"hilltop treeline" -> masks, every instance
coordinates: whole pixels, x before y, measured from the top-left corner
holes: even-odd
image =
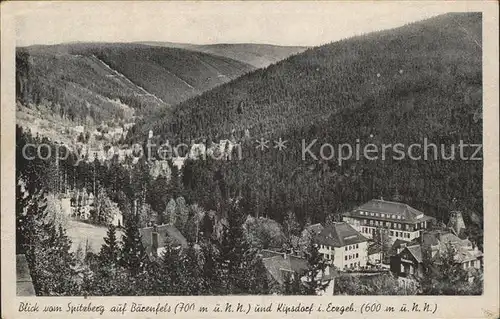
[[[44,105],[54,114],[78,122],[92,121],[98,123],[104,121],[129,117],[131,112],[139,116],[147,115],[151,111],[174,104],[235,78],[254,69],[248,64],[222,57],[181,49],[154,47],[136,44],[82,44],[22,47],[16,50],[16,99],[24,105]]]
[[[418,120],[416,134],[433,130],[445,130],[452,113],[461,109],[467,102],[463,98],[457,104],[458,96],[481,100],[481,49],[478,44],[481,40],[481,14],[471,13],[467,14],[450,14],[391,30],[356,37],[311,49],[264,69],[258,70],[182,103],[172,110],[163,110],[142,121],[136,127],[132,138],[143,139],[151,128],[157,135],[184,140],[201,137],[217,139],[228,136],[232,132],[241,136],[247,128],[253,136],[278,132],[318,122],[343,109],[356,109],[370,104],[374,107],[390,103],[389,108],[399,107],[401,113],[420,112],[421,118],[406,117],[402,120]],[[413,95],[431,89],[430,96],[424,101],[414,100]],[[440,98],[451,99],[450,94],[456,95],[454,104],[440,105]],[[474,112],[477,104],[468,107],[466,112]],[[376,127],[385,123],[372,122]],[[395,105],[392,96],[397,98]],[[463,27],[467,32],[457,26]]]

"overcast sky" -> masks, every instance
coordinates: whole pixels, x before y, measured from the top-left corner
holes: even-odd
[[[114,42],[155,41],[164,41],[203,44],[210,43],[265,43],[283,45],[296,45],[313,46],[368,32],[400,26],[409,22],[420,20],[447,12],[447,7],[443,5],[404,2],[393,3],[285,2],[182,2],[45,2],[33,3],[27,8],[17,10],[16,29],[16,45],[21,46],[36,44],[50,44],[79,41]]]

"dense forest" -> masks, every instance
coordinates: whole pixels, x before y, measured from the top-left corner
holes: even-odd
[[[207,207],[214,207],[215,197],[228,198],[240,195],[246,203],[247,212],[281,221],[291,209],[303,223],[324,221],[332,213],[338,221],[343,212],[373,198],[391,198],[399,192],[399,199],[446,224],[450,209],[461,209],[466,217],[483,212],[482,189],[483,160],[462,160],[459,156],[459,144],[482,144],[482,101],[481,42],[481,15],[475,13],[449,14],[395,29],[352,38],[309,50],[268,68],[254,72],[179,105],[160,117],[156,115],[137,126],[131,140],[143,140],[148,129],[153,129],[159,140],[187,141],[198,138],[212,140],[231,137],[242,142],[242,160],[222,161],[187,161],[183,173],[183,180],[189,199]],[[301,151],[302,139],[308,144],[315,139],[319,141],[312,149],[316,155],[322,143],[355,145],[358,140],[362,147],[370,142],[376,145],[401,143],[407,146],[416,143],[423,146],[424,138],[437,145],[437,149],[420,150],[421,160],[393,159],[390,153],[385,160],[351,159],[339,163],[335,160],[302,160]],[[272,148],[263,152],[255,148],[255,140],[262,138],[288,140],[287,147],[282,153]],[[469,223],[471,236],[481,247],[482,239],[481,224]],[[463,154],[469,158],[476,149],[468,147]],[[443,158],[442,147],[446,157],[455,154],[454,159]],[[252,139],[244,138],[248,128]],[[482,159],[482,150],[476,157]]]
[[[172,168],[173,175],[167,179],[162,177],[152,178],[148,170],[148,163],[140,162],[128,167],[111,162],[75,163],[74,153],[62,160],[29,159],[33,154],[29,152],[23,157],[23,148],[28,143],[49,145],[54,153],[57,146],[46,139],[34,136],[17,127],[16,181],[16,253],[26,255],[35,289],[37,295],[210,295],[243,294],[263,295],[275,293],[289,295],[318,294],[327,284],[316,277],[326,266],[312,240],[303,250],[308,268],[280,286],[267,276],[259,252],[260,248],[278,247],[270,242],[282,232],[288,241],[302,229],[291,211],[276,229],[262,227],[266,220],[248,222],[248,216],[254,214],[251,194],[243,194],[247,197],[234,195],[220,171],[216,173],[213,186],[215,193],[205,199],[192,193],[194,180],[189,172],[194,163],[204,163],[200,161],[188,162],[180,175]],[[80,245],[76,251],[70,251],[71,243],[65,230],[48,208],[49,194],[60,193],[71,183],[76,187],[98,188],[99,197],[104,189],[119,205],[126,218],[124,228],[119,230],[110,224],[102,248],[97,252]],[[145,226],[146,205],[150,205],[160,223],[177,219],[173,223],[185,236],[189,244],[187,249],[179,250],[167,242],[163,254],[148,257],[142,244],[139,229]],[[477,294],[481,289],[482,281],[475,281],[471,284],[463,281],[464,271],[460,265],[454,264],[451,253],[445,270],[461,285],[442,285],[436,288],[435,281],[443,282],[440,272],[426,276],[427,282],[422,282],[423,293],[434,293],[440,288],[444,294]],[[336,294],[408,294],[416,291],[402,291],[392,276],[388,275],[369,282],[341,277]],[[225,219],[225,225],[218,235],[214,236],[215,225],[210,218],[196,219],[193,213],[210,211],[208,207],[214,208],[214,214]],[[147,202],[134,214],[130,211],[131,204],[139,199]],[[193,198],[199,198],[207,207],[194,205]],[[48,156],[46,147],[41,158]],[[295,279],[305,276],[304,283]],[[179,194],[189,199],[187,203],[181,198]],[[124,234],[119,239],[118,230]],[[248,231],[256,233],[248,237]]]
[[[250,65],[223,57],[181,49],[156,47],[137,44],[106,44],[77,43],[62,45],[21,47],[16,49],[16,99],[24,105],[45,105],[55,114],[73,121],[83,123],[88,119],[98,123],[107,120],[122,119],[127,116],[127,112],[136,111],[136,115],[143,115],[155,110],[177,103],[237,77],[255,68]]]
[[[389,115],[396,108],[415,124],[400,134],[416,130],[415,135],[431,130],[445,133],[453,114],[460,111],[476,112],[481,95],[481,23],[481,15],[476,13],[449,14],[394,29],[360,36],[313,48],[263,69],[255,71],[185,102],[172,109],[164,109],[145,119],[136,129],[135,139],[145,138],[150,128],[158,135],[185,140],[201,137],[219,139],[235,131],[237,135],[248,129],[253,137],[318,122],[345,109],[354,110],[372,105],[376,108],[383,106],[379,113]],[[373,121],[374,130],[384,125],[383,121]]]

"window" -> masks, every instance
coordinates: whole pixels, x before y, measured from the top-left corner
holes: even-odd
[[[403,232],[399,232],[400,236],[401,238],[403,234],[401,233]]]
[[[390,222],[386,222],[386,227],[390,227],[391,223]]]
[[[358,243],[357,245],[356,243],[356,249],[360,248],[359,247]]]
[[[398,237],[398,232],[395,232],[395,236]]]
[[[364,215],[364,212],[362,211],[358,212],[362,215]]]
[[[396,217],[397,216],[393,214],[392,217],[392,219],[395,219]]]
[[[384,218],[385,218],[385,214],[381,214],[381,217]]]
[[[379,214],[377,213],[374,214],[376,215],[374,216],[379,217]]]
[[[349,259],[347,258],[349,257],[345,256],[345,260]]]
[[[359,254],[357,252],[356,254],[356,258],[358,258]]]
[[[349,250],[348,249],[347,245],[345,248],[345,251]]]
[[[390,236],[394,236],[394,231],[391,230],[390,232]]]

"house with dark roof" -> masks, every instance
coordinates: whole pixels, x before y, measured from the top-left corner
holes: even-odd
[[[366,237],[373,238],[374,234],[379,231],[384,231],[390,236],[391,240],[402,239],[406,241],[410,241],[421,236],[422,232],[430,227],[434,221],[433,217],[427,216],[422,212],[404,203],[374,199],[348,212],[344,213],[343,220],[352,226]]]
[[[287,279],[291,281],[295,279],[295,276],[299,276],[304,283],[306,278],[305,278],[308,268],[308,264],[305,258],[291,254],[269,250],[261,250],[260,253],[264,267],[266,268],[268,277],[272,283],[271,286],[277,288],[276,292],[280,292]],[[334,279],[339,273],[331,267],[329,265],[323,274],[319,274],[322,280],[330,282],[327,288],[323,293],[329,295],[333,295]]]
[[[416,244],[417,245],[412,245],[403,247],[401,251],[397,254],[391,257],[390,267],[393,273],[400,277],[420,277],[423,273],[423,263],[422,250],[420,245]]]
[[[392,256],[399,254],[404,248],[410,244],[410,242],[409,241],[405,241],[401,239],[396,239],[392,244],[391,248],[389,252],[389,255]]]
[[[139,230],[141,237],[142,243],[146,251],[149,256],[160,256],[164,250],[167,243],[178,249],[181,248],[183,249],[189,247],[186,239],[178,229],[174,226],[170,224],[164,224],[162,225],[155,225],[151,227],[146,227]]]
[[[469,273],[481,268],[483,254],[467,239],[461,239],[449,231],[437,230],[423,232],[420,243],[415,242],[409,243],[401,248],[395,255],[391,256],[391,271],[399,276],[404,277],[412,276],[417,277],[422,274],[423,260],[423,253],[427,252],[431,262],[438,262],[440,256],[446,251],[447,245],[451,244],[455,251],[455,262],[460,264]]]
[[[34,296],[36,295],[32,281],[28,264],[26,258],[24,254],[17,254],[16,257],[16,296]]]
[[[361,234],[349,224],[345,222],[336,222],[326,226],[315,236],[315,240],[319,247],[319,252],[323,254],[324,258],[330,263],[341,270],[346,269],[355,269],[366,266],[368,259],[368,239]]]
[[[445,250],[447,245],[451,244],[456,252],[455,257],[455,261],[461,264],[464,269],[468,270],[472,268],[478,269],[481,268],[483,254],[476,245],[475,247],[469,239],[462,239],[449,231],[437,230],[432,230],[434,231],[425,232],[422,237],[422,247],[429,250],[431,258],[438,258]]]

